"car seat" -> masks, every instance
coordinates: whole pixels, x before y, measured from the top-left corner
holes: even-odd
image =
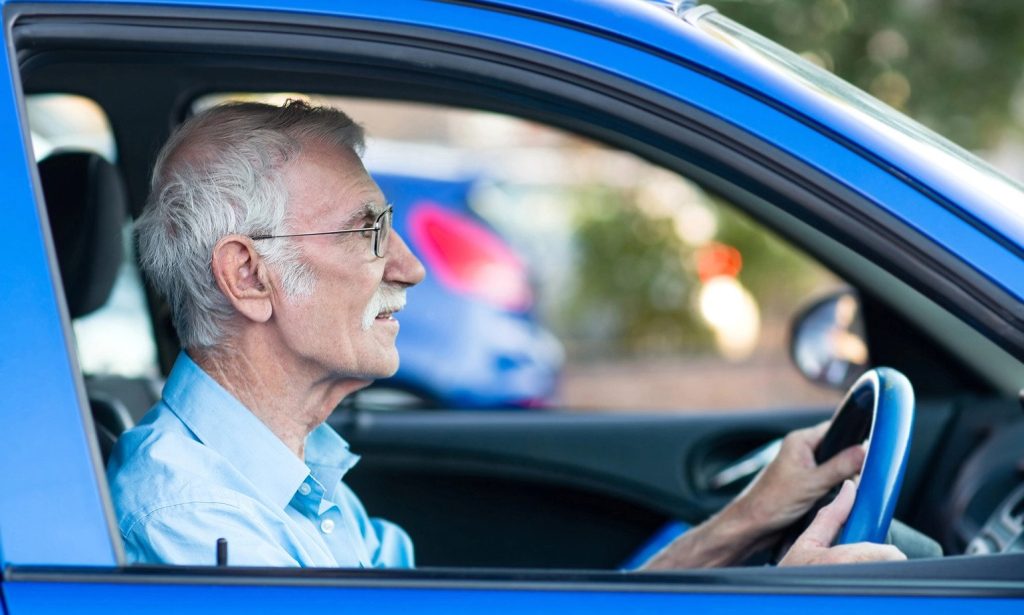
[[[109,298],[123,258],[122,231],[125,222],[127,198],[124,184],[118,168],[95,153],[79,151],[66,151],[53,154],[39,163],[39,172],[69,313],[72,319],[84,316],[103,306]],[[105,464],[118,436],[133,424],[131,416],[123,402],[111,396],[90,392],[89,400],[102,456]]]

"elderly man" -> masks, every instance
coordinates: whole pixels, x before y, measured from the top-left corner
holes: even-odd
[[[293,102],[281,108],[251,103],[221,106],[196,115],[171,137],[156,162],[150,199],[137,225],[141,264],[151,283],[167,298],[183,349],[169,376],[162,397],[141,424],[121,437],[110,464],[109,477],[120,530],[130,561],[196,565],[213,564],[216,539],[227,538],[232,564],[271,566],[412,567],[413,542],[399,526],[369,516],[342,478],[358,459],[325,421],[344,396],[396,371],[398,322],[393,315],[404,307],[406,289],[424,278],[424,269],[399,236],[391,231],[391,207],[361,164],[362,130],[340,111]],[[648,563],[650,569],[719,565],[736,562],[799,517],[827,490],[857,472],[864,453],[856,446],[818,467],[811,453],[825,426],[791,433],[777,458],[751,487],[715,517],[680,537]],[[875,544],[829,548],[853,501],[849,483],[793,546],[783,563],[808,563],[900,558],[896,549]]]

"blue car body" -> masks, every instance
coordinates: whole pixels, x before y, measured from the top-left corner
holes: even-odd
[[[600,91],[686,132],[733,136],[731,156],[764,162],[764,150],[776,153],[778,163],[850,194],[847,206],[824,195],[815,211],[793,203],[778,213],[833,228],[840,243],[849,242],[849,218],[879,231],[855,245],[871,258],[882,249],[906,256],[892,274],[912,277],[911,285],[1014,356],[1024,348],[1024,217],[1019,215],[1021,189],[926,141],[894,137],[894,131],[857,110],[767,66],[761,58],[701,30],[697,13],[682,19],[660,3],[623,0],[504,0],[367,2],[300,0],[177,0],[170,2],[4,2],[5,20],[0,106],[0,177],[4,190],[2,258],[0,320],[4,348],[0,361],[0,514],[1,612],[12,615],[46,612],[264,612],[316,608],[379,613],[611,613],[667,611],[780,613],[818,609],[838,613],[984,610],[988,613],[1017,613],[1024,605],[1023,577],[935,582],[923,577],[903,584],[822,574],[814,583],[780,573],[760,582],[760,571],[727,571],[719,576],[493,573],[425,570],[412,572],[219,570],[126,566],[69,331],[68,318],[29,145],[17,51],[49,22],[65,28],[58,33],[73,40],[79,23],[89,23],[102,36],[105,20],[87,18],[97,11],[115,25],[118,19],[154,15],[261,24],[267,32],[284,23],[359,31],[426,37],[474,48],[482,57],[525,57],[539,74],[573,72]],[[659,144],[646,134],[642,152],[657,160]],[[738,164],[717,174],[740,182],[745,170]],[[665,135],[666,152],[686,139]],[[595,108],[589,122],[601,123],[601,111]]]

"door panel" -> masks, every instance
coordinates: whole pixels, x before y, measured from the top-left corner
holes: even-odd
[[[697,480],[730,461],[726,454],[750,452],[741,443],[754,448],[791,430],[829,417],[831,410],[805,412],[685,415],[589,414],[549,412],[338,412],[330,422],[364,459],[346,478],[372,515],[386,517],[404,526],[416,542],[418,563],[427,566],[488,566],[578,568],[617,568],[668,520],[700,521],[726,503],[731,493],[709,494]]]
[[[994,587],[979,580],[945,588],[914,581],[912,566],[865,565],[860,579],[833,577],[827,569],[811,576],[804,571],[780,569],[701,571],[671,575],[566,574],[472,575],[467,573],[318,570],[222,569],[144,569],[125,574],[122,570],[70,569],[49,571],[11,570],[12,581],[5,583],[7,607],[12,615],[27,613],[109,613],[114,604],[117,610],[155,615],[163,613],[214,613],[293,612],[297,604],[309,609],[383,614],[434,613],[442,614],[604,614],[674,612],[717,613],[760,613],[826,612],[831,614],[906,613],[911,597],[914,610],[932,613],[984,612],[991,615],[1020,612],[1019,586]],[[909,589],[899,589],[888,581],[896,570],[907,570],[909,580],[901,583]],[[1020,557],[1002,557],[1000,571],[1021,566]]]
[[[4,297],[0,304],[0,336],[3,340],[3,352],[0,358],[0,391],[4,404],[0,416],[0,521],[0,564],[78,564],[115,565],[119,556],[107,502],[98,447],[91,437],[92,421],[87,411],[74,357],[70,353],[70,326],[51,239],[34,172],[22,97],[7,43],[0,52],[0,110],[0,186],[4,195],[3,219],[6,239],[0,244],[0,256],[5,264],[0,274]],[[75,522],[68,523],[68,509],[76,512]],[[54,494],[59,492],[61,505],[54,506]]]
[[[415,540],[418,565],[615,569],[671,519],[696,524],[726,504],[746,481],[718,493],[707,486],[707,477],[756,448],[792,430],[829,418],[831,409],[808,411],[663,415],[626,413],[590,414],[555,412],[373,412],[347,410],[336,413],[329,421],[364,459],[345,479],[373,514],[401,524]],[[914,496],[932,476],[925,469],[954,410],[949,403],[921,403],[906,481],[901,512],[913,513]]]

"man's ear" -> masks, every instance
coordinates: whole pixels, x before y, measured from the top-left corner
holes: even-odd
[[[240,235],[229,235],[220,239],[213,249],[211,265],[213,274],[220,290],[241,315],[253,321],[262,323],[269,320],[273,312],[271,297],[270,278],[266,263],[256,251],[250,238]]]

